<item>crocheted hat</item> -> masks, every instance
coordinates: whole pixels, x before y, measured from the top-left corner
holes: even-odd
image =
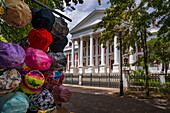
[[[36,48],[34,49],[39,49],[45,52],[49,51],[48,50],[49,45],[53,42],[53,39],[51,33],[46,30],[45,28],[43,28],[36,30],[37,29],[32,29],[29,33],[28,37],[28,41],[30,42],[31,47]]]
[[[23,1],[25,0],[5,0],[5,2],[6,10],[2,16],[3,19],[15,27],[19,28],[24,27],[30,22],[31,22],[32,18],[31,10],[30,10],[28,5]]]
[[[0,94],[3,94],[8,93],[14,90],[19,84],[21,80],[21,76],[19,72],[15,69],[0,69]]]
[[[47,110],[53,107],[54,99],[52,94],[46,89],[45,89],[40,92],[34,95],[30,95],[29,97],[30,101],[30,105],[29,109],[32,111],[44,110],[42,111]]]
[[[57,71],[49,71],[44,74],[45,76],[45,87],[48,89],[53,90],[51,89],[55,86],[60,86],[64,78],[64,74],[63,73],[56,70]]]
[[[34,94],[39,92],[44,88],[44,84],[43,86],[45,80],[44,76],[40,71],[36,70],[33,70],[29,72],[22,71],[24,72],[20,75],[22,75],[21,87],[20,87],[22,91],[23,91],[28,94]],[[26,74],[23,74],[24,73]]]
[[[25,53],[24,49],[20,46],[16,44],[12,43],[11,43],[4,42],[0,43],[0,68],[8,68],[21,69],[23,67],[25,58]]]
[[[32,69],[33,70],[46,70],[50,68],[52,61],[52,60],[44,51],[37,49],[36,49],[29,47],[26,52],[26,55],[25,62],[28,68]]]

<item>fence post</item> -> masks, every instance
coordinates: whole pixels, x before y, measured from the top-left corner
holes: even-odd
[[[90,75],[90,86],[92,86],[92,72]]]
[[[123,85],[124,89],[128,89],[129,87],[129,70],[123,69],[125,70],[122,70]]]
[[[160,86],[164,88],[165,88],[165,74],[160,73],[159,76],[160,82]]]
[[[84,74],[79,74],[79,85],[82,85],[82,75]]]
[[[110,74],[109,72],[108,79],[108,87],[110,87]]]
[[[73,84],[73,73],[72,76],[71,84]]]

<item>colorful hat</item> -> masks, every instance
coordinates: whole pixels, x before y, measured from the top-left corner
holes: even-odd
[[[51,33],[50,33],[44,28],[43,28],[36,30],[37,29],[32,29],[29,33],[28,37],[28,41],[29,41],[31,46],[36,49],[39,49],[45,52],[49,51],[48,50],[49,45],[53,42],[53,39]]]
[[[28,5],[23,1],[25,0],[5,0],[6,10],[2,16],[5,21],[6,21],[15,27],[19,28],[24,27],[30,22],[31,22],[32,18],[31,10],[30,10]]]
[[[49,48],[50,46],[51,51],[56,53],[57,52],[63,52],[64,49],[68,42],[67,36],[66,38],[65,36],[61,34],[62,35],[56,34],[58,35],[53,35],[53,41],[50,45]]]
[[[25,50],[26,47],[30,45],[30,43],[28,41],[28,37],[25,37],[25,38],[19,41],[18,44]]]
[[[53,107],[54,101],[53,95],[46,89],[45,89],[40,92],[34,95],[30,95],[29,97],[30,101],[30,105],[29,109],[32,111],[44,110],[42,111],[47,110]]]
[[[5,11],[6,7],[5,4],[5,0],[0,0],[0,15],[2,15]]]
[[[29,98],[24,94],[20,92],[15,92],[17,93],[8,93],[8,94],[1,97],[0,98],[0,113],[26,113],[28,108],[29,108]]]
[[[32,13],[32,21],[31,22],[34,28],[39,29],[44,28],[49,32],[51,32],[53,24],[54,24],[55,18],[55,17],[51,10],[47,8],[43,8],[39,10],[38,10],[34,8],[31,9]]]
[[[44,75],[40,72],[37,70],[33,70],[28,73],[24,71],[25,74],[22,73],[21,75],[22,75],[21,87],[20,87],[22,91],[23,91],[28,94],[34,94],[39,92],[44,88],[44,84],[43,86],[45,80]]]
[[[52,70],[56,69],[61,70],[65,67],[66,67],[67,62],[67,58],[62,52],[52,53],[54,52],[49,52],[48,55],[52,60],[52,64],[51,65],[50,70]]]
[[[26,55],[25,62],[28,68],[32,69],[33,70],[46,70],[50,68],[52,61],[52,60],[44,51],[37,49],[36,49],[29,47],[27,50]]]
[[[50,90],[53,90],[51,89],[55,86],[60,86],[64,78],[64,74],[63,73],[56,70],[57,71],[49,71],[44,74],[45,76],[45,87]]]
[[[0,94],[3,94],[8,93],[14,90],[19,84],[21,80],[21,76],[19,72],[15,69],[0,69]]]
[[[25,52],[23,48],[16,44],[12,43],[9,43],[4,42],[0,43],[0,68],[8,68],[21,69],[23,67],[25,58]]]
[[[60,18],[56,18],[54,23],[53,26],[52,31],[51,31],[53,35],[60,34],[64,34],[62,35],[67,36],[69,31],[69,27],[68,29],[67,24],[65,21],[62,17],[58,17]]]
[[[57,86],[53,87],[52,94],[54,98],[54,100],[56,104],[60,104],[64,102],[68,102],[71,98],[72,94],[71,91],[64,86],[62,85],[58,86],[60,87]]]

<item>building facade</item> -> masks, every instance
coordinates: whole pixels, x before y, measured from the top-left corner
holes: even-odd
[[[66,73],[119,73],[120,59],[120,52],[117,48],[118,42],[117,44],[118,37],[116,36],[114,37],[114,41],[110,45],[108,41],[107,44],[106,42],[107,48],[103,48],[103,44],[100,45],[99,42],[100,37],[103,30],[104,29],[100,29],[93,33],[93,29],[97,23],[101,21],[103,16],[104,16],[104,10],[95,10],[90,14],[72,29],[70,32],[72,36],[71,41],[73,42],[69,42],[69,44],[65,47],[64,52],[67,57],[68,62],[67,65],[66,69]],[[136,45],[136,50],[135,54],[131,54],[128,58],[126,55],[123,55],[122,64],[126,63],[130,64],[130,69],[133,70],[137,70],[141,68],[142,67],[132,66],[132,65],[138,58],[139,56],[143,54],[142,49],[140,45]],[[150,72],[154,73],[158,73],[161,71],[162,65],[163,64],[158,64],[153,67],[149,67]],[[148,30],[154,35],[148,38],[152,38],[156,37],[156,32],[159,30],[155,27],[153,27]],[[130,48],[131,52],[132,48]]]

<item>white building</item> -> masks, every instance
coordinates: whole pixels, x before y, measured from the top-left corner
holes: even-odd
[[[68,63],[66,69],[66,73],[119,73],[120,58],[119,54],[119,50],[116,48],[117,44],[117,36],[115,36],[114,41],[111,45],[107,41],[107,49],[106,49],[102,47],[104,45],[99,45],[99,39],[101,35],[101,33],[103,29],[100,29],[95,32],[93,32],[93,28],[97,23],[101,21],[103,16],[104,16],[104,10],[95,10],[85,18],[70,31],[70,32],[72,36],[71,42],[65,47],[64,52],[67,57],[68,61]],[[124,56],[122,62],[123,64],[126,59],[128,61],[130,65],[135,62],[142,53],[142,49],[140,46],[136,46],[136,53],[132,55],[128,58]],[[157,64],[159,65],[155,65],[155,67],[149,67],[150,72],[154,73],[158,73],[160,72],[162,67],[161,64]],[[159,30],[155,27],[151,27],[153,28],[149,29],[152,34],[153,32],[153,36],[149,37],[149,39],[152,38],[156,37],[155,33]],[[141,68],[134,66],[130,66],[132,70],[135,70]]]

